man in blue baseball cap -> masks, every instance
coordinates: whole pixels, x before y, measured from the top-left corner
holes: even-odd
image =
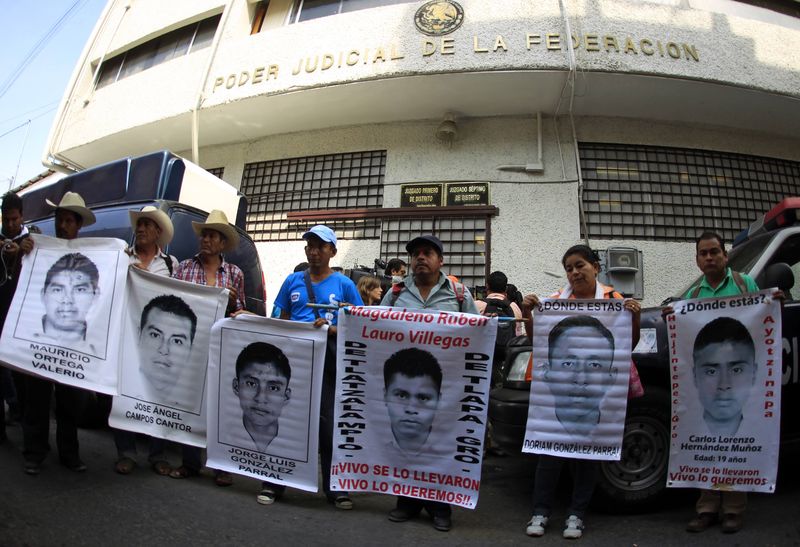
[[[337,252],[337,240],[335,232],[327,226],[315,225],[302,235],[306,242],[305,251],[308,266],[306,270],[290,274],[283,283],[273,304],[281,309],[280,318],[296,321],[311,322],[318,328],[325,324],[330,325],[324,369],[320,413],[319,446],[323,479],[323,490],[329,502],[339,509],[352,509],[353,505],[347,492],[341,491],[333,492],[330,488],[330,471],[332,455],[333,416],[336,373],[336,332],[337,314],[335,310],[323,310],[307,307],[308,303],[328,304],[337,306],[346,304],[364,305],[355,284],[346,276],[333,270],[329,263]],[[271,504],[282,495],[285,488],[265,481],[257,498],[260,504]]]

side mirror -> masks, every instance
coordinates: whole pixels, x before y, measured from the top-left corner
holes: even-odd
[[[763,278],[763,282],[759,280],[758,285],[765,288],[776,287],[788,294],[790,289],[794,286],[794,275],[790,266],[787,263],[780,262],[769,265],[759,278]]]

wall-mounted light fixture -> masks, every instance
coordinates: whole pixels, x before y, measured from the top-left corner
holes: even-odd
[[[444,119],[438,126],[435,133],[437,138],[448,146],[452,146],[452,143],[456,140],[458,129],[455,120],[455,115],[449,112],[444,115]]]

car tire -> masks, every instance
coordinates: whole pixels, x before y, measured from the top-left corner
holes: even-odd
[[[648,387],[643,397],[629,401],[623,440],[621,461],[602,461],[595,494],[595,500],[599,506],[613,512],[633,512],[647,510],[657,502],[665,492],[670,445],[669,434],[670,407],[669,396],[666,391]]]

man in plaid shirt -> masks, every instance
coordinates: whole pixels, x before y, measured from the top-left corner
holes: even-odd
[[[244,274],[239,267],[226,261],[222,252],[234,250],[238,245],[239,238],[235,228],[230,225],[224,212],[213,209],[204,223],[192,222],[193,228],[199,239],[199,252],[194,256],[181,262],[173,274],[175,278],[193,283],[212,286],[224,287],[229,290],[229,299],[226,315],[230,315],[245,308]],[[182,449],[183,455],[182,465],[171,472],[170,477],[178,479],[199,475],[202,465],[200,448],[184,445]],[[215,470],[215,483],[219,486],[230,486],[233,480],[229,473]]]

